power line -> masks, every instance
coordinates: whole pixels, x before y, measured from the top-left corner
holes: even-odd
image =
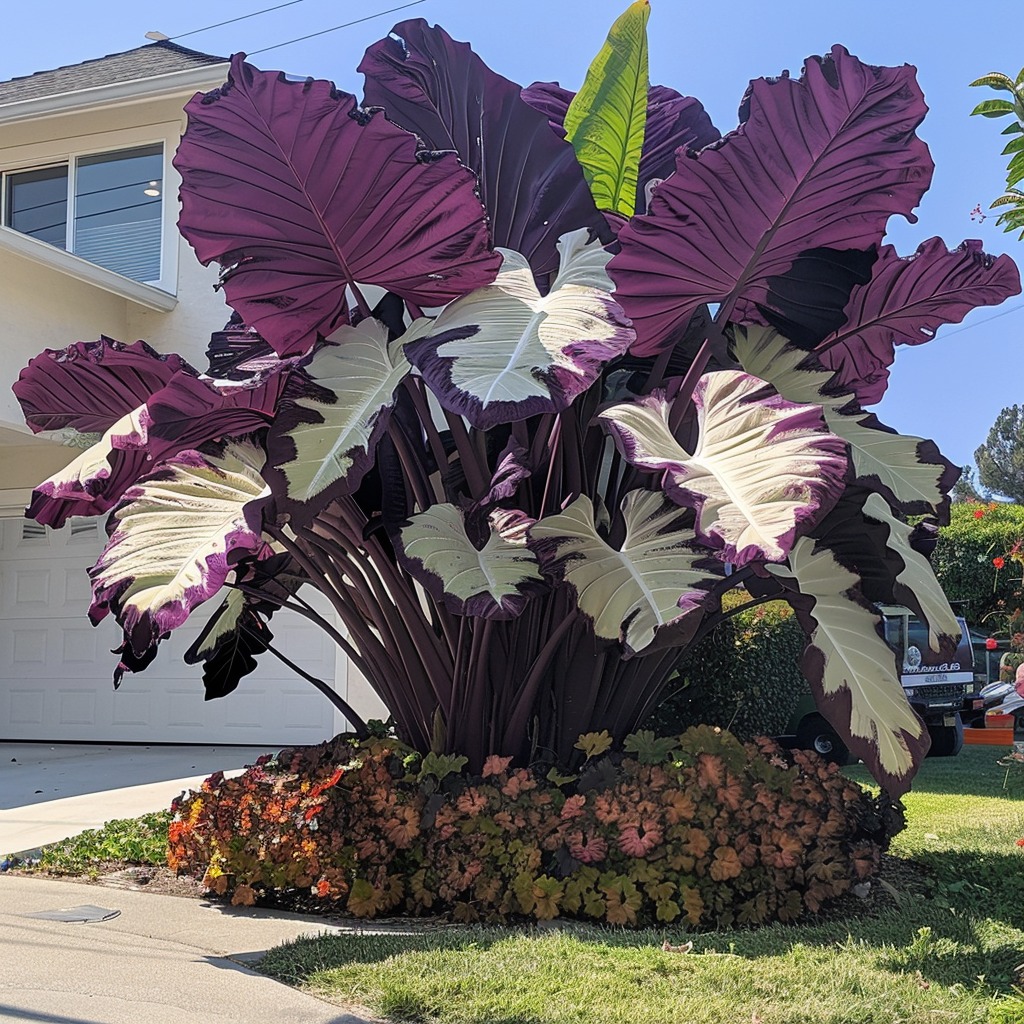
[[[955,330],[935,335],[940,340],[947,339],[955,335],[982,325],[991,321],[1018,311],[1024,308],[1024,301],[1007,309],[978,321],[960,327]]]
[[[223,21],[201,28],[182,33],[169,37],[171,41],[201,33],[227,25],[232,24],[267,13],[282,9],[305,1],[303,0],[287,0],[287,2],[283,3],[244,15]]]
[[[371,20],[424,3],[427,0],[413,0],[411,2],[385,10],[326,29],[251,52],[247,56],[252,56],[330,33]]]

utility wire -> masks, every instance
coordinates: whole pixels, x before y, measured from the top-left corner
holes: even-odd
[[[201,28],[182,33],[169,37],[171,41],[201,33],[227,25],[236,23],[247,19],[295,5],[305,0],[287,0],[287,2],[283,3],[244,15],[223,21]]]
[[[988,317],[970,324],[959,327],[955,330],[935,335],[940,340],[947,339],[962,332],[967,331],[999,318],[1024,309],[1024,301],[1007,309]]]
[[[385,10],[326,29],[251,52],[247,56],[253,56],[330,33],[393,13],[426,2],[426,0],[413,0],[411,2]]]

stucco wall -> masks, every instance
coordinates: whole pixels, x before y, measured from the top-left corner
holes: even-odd
[[[202,268],[183,239],[177,240],[177,308],[161,313],[8,251],[0,245],[0,307],[5,310],[0,326],[0,425],[17,430],[25,429],[11,387],[22,367],[43,348],[58,348],[79,340],[94,340],[102,334],[128,343],[142,338],[160,351],[175,351],[202,367],[203,354],[211,332],[222,327],[230,312],[213,286],[217,268]],[[118,133],[134,131],[166,137],[170,146],[185,128],[183,109],[187,94],[168,99],[127,104],[102,111],[77,112],[72,116],[55,116],[4,126],[0,135],[0,168],[30,167],[60,157],[62,151],[79,150],[87,139],[92,146],[120,146]],[[176,219],[177,176],[170,170],[163,186],[174,207],[172,219]],[[0,436],[0,471],[11,460]],[[76,453],[66,448],[66,462]]]

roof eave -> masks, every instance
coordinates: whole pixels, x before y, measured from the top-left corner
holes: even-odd
[[[8,124],[20,121],[60,115],[88,108],[110,106],[194,92],[210,88],[225,80],[229,63],[225,62],[197,67],[150,77],[77,90],[0,105],[0,124]]]

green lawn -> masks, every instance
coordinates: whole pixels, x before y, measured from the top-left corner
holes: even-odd
[[[908,828],[894,843],[895,854],[925,864],[935,877],[899,892],[899,906],[873,918],[828,921],[800,926],[695,935],[693,953],[663,952],[662,941],[682,942],[681,929],[635,932],[577,928],[536,930],[452,929],[402,936],[347,935],[303,941],[273,950],[259,966],[264,972],[326,998],[390,1020],[460,1024],[940,1024],[1024,1024],[1024,997],[1014,986],[1014,968],[1024,960],[1024,853],[1015,843],[1024,833],[1024,772],[1005,789],[993,748],[966,748],[958,758],[927,760],[907,800]],[[867,783],[868,775],[858,766],[850,776]]]

